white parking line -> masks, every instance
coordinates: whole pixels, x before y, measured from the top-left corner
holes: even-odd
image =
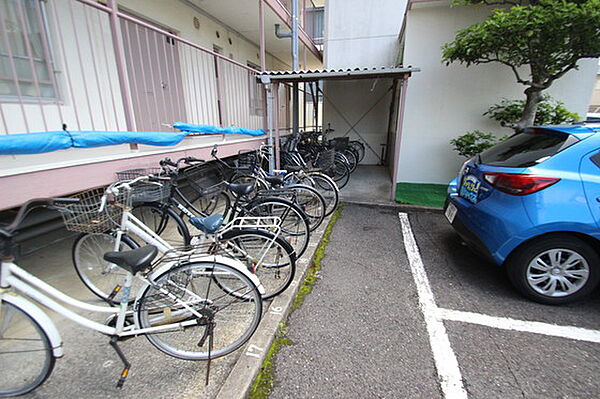
[[[438,308],[438,314],[441,319],[481,325],[500,329],[527,332],[582,341],[600,343],[600,331],[571,326],[562,326],[554,324],[532,321],[519,320],[510,318],[490,316],[482,314],[448,309]]]
[[[449,399],[460,398],[468,398],[462,382],[462,378],[457,360],[450,343],[444,324],[438,317],[438,311],[416,242],[410,226],[410,222],[406,213],[399,213],[405,247],[411,270],[417,289],[420,307],[423,314],[430,339],[434,360],[444,397]]]

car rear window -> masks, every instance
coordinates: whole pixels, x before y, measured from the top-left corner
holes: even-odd
[[[566,148],[579,141],[576,137],[565,133],[552,130],[538,129],[531,129],[522,133],[512,136],[506,140],[488,149],[480,154],[480,163],[488,165],[508,167],[527,167],[535,165],[553,156]]]

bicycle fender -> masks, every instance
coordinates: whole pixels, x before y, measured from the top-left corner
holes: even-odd
[[[266,291],[257,276],[249,271],[247,267],[238,260],[220,255],[201,255],[191,259],[192,262],[215,263],[220,263],[231,267],[241,272],[255,284],[260,294],[264,295]],[[152,272],[150,279],[154,279],[167,271],[174,266],[172,264],[166,264]],[[140,289],[140,295],[143,290]]]
[[[63,344],[62,339],[58,330],[48,315],[32,302],[21,296],[11,292],[7,292],[0,296],[1,300],[11,304],[21,309],[34,319],[49,338],[54,357],[59,358],[63,356]]]

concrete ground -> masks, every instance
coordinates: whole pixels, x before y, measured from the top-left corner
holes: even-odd
[[[25,397],[34,398],[158,398],[187,397],[200,398],[214,397],[240,354],[236,352],[229,356],[212,361],[209,386],[205,385],[206,363],[180,360],[171,357],[157,350],[142,336],[120,343],[121,348],[132,364],[131,372],[123,388],[119,390],[115,386],[122,369],[122,364],[114,351],[108,344],[109,338],[89,329],[83,328],[67,319],[62,318],[52,311],[46,312],[53,318],[63,338],[65,357],[57,360],[55,368],[49,379],[41,387]],[[71,263],[71,250],[72,240],[67,240],[31,254],[19,261],[19,265],[65,293],[86,302],[101,304],[79,280]],[[106,317],[77,311],[97,321],[103,321]]]
[[[594,398],[600,396],[600,306],[600,292],[585,302],[559,307],[546,306],[528,301],[515,292],[501,268],[483,261],[462,244],[440,212],[412,212],[401,215],[393,208],[346,205],[335,227],[321,265],[320,279],[300,309],[289,318],[287,335],[295,344],[283,347],[276,360],[275,386],[270,398]]]
[[[392,203],[391,197],[392,189],[391,177],[387,168],[383,166],[369,165],[359,165],[355,171],[351,176],[349,181],[345,187],[341,190],[340,195],[342,201],[353,202],[384,203]]]

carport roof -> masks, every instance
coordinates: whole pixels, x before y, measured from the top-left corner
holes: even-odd
[[[281,82],[307,82],[323,80],[340,80],[384,78],[399,78],[409,76],[413,72],[419,72],[421,69],[410,66],[406,67],[401,66],[392,68],[385,67],[375,68],[334,69],[295,71],[268,71],[257,74],[257,79],[268,78],[272,81]]]

